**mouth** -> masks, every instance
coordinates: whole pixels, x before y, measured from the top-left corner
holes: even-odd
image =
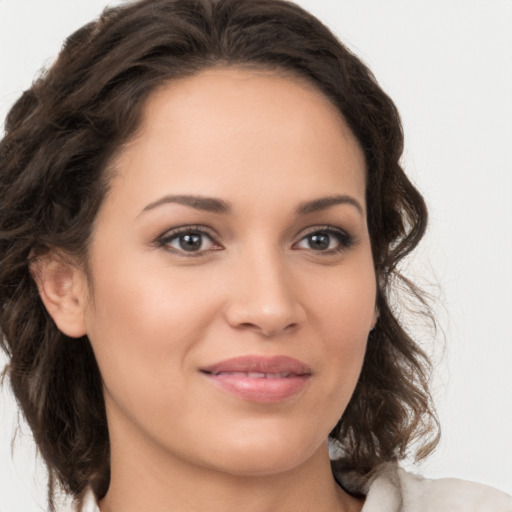
[[[252,355],[233,358],[222,361],[206,367],[200,368],[203,372],[215,375],[228,373],[230,374],[241,373],[254,378],[263,378],[266,376],[272,378],[285,378],[291,375],[300,376],[312,374],[311,368],[304,363],[294,358],[286,356],[273,356],[271,357]]]
[[[242,377],[257,379],[280,379],[284,378],[297,377],[303,375],[294,373],[286,372],[270,373],[249,371],[247,372],[234,371],[232,372],[229,371],[213,372],[204,371],[204,373],[216,376],[217,377],[227,376]]]
[[[276,403],[288,400],[302,392],[312,374],[311,368],[296,359],[285,356],[270,357],[252,356],[244,356],[223,361],[199,370],[205,375],[211,383],[221,390],[244,400],[262,403]]]

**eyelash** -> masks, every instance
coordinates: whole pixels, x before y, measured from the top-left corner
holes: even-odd
[[[186,257],[198,257],[202,256],[206,253],[223,249],[221,245],[215,240],[215,236],[212,231],[204,226],[196,225],[187,225],[170,230],[166,232],[157,239],[155,245],[168,251]],[[340,253],[350,248],[355,242],[355,238],[343,230],[329,226],[315,226],[309,230],[300,237],[299,241],[293,244],[294,247],[308,238],[314,235],[326,235],[330,237],[334,237],[338,243],[336,247],[324,250],[315,250],[310,248],[311,251],[320,255],[331,255]],[[185,235],[193,235],[207,238],[217,247],[212,249],[189,251],[172,247],[169,245],[175,240],[179,240],[179,237]],[[204,240],[200,243],[203,244]]]

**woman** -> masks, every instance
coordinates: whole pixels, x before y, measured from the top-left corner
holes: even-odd
[[[398,165],[403,143],[398,113],[366,68],[316,20],[293,4],[266,0],[189,1],[140,1],[106,12],[100,20],[71,35],[56,64],[24,94],[10,112],[1,146],[0,267],[1,326],[11,384],[54,480],[60,482],[84,510],[329,510],[345,511],[408,510],[511,510],[509,498],[485,487],[450,481],[425,482],[396,468],[415,440],[419,440],[418,458],[428,455],[437,442],[436,421],[428,391],[429,361],[394,316],[388,300],[398,277],[396,266],[419,242],[427,225],[424,202]],[[330,462],[328,438],[336,461]]]

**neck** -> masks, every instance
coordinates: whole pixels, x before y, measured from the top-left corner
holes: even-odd
[[[143,510],[155,512],[240,512],[305,512],[313,510],[317,512],[360,512],[363,503],[344,492],[336,483],[331,472],[327,443],[323,445],[304,463],[289,470],[268,474],[247,475],[233,474],[213,468],[202,467],[166,454],[163,449],[142,450],[132,444],[130,448],[121,446],[111,439],[111,483],[107,494],[100,504],[101,512],[133,512]]]

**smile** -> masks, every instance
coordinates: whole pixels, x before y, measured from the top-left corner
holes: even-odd
[[[303,363],[295,359],[284,356],[270,357],[248,356],[231,359],[200,369],[202,373],[207,377],[210,382],[220,389],[243,400],[268,404],[282,402],[299,394],[305,387],[312,374],[311,369]]]

